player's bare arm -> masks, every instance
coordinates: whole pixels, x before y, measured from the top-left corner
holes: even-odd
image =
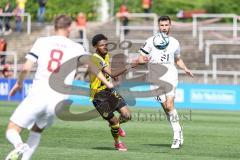
[[[23,66],[23,67],[15,84],[9,93],[10,96],[12,96],[18,91],[22,89],[22,85],[25,78],[30,71],[34,64],[34,62],[30,60],[27,60]]]
[[[136,64],[130,64],[126,65],[124,68],[120,68],[112,69],[108,66],[107,66],[103,68],[103,72],[107,73],[108,75],[114,79],[115,79],[120,75],[124,73],[132,68],[136,67],[138,65]]]
[[[175,60],[176,64],[182,69],[186,72],[186,75],[187,73],[190,77],[194,77],[193,72],[192,74],[191,70],[188,69],[183,61],[180,57],[176,57]]]

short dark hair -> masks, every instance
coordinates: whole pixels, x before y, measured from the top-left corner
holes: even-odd
[[[169,21],[171,25],[171,18],[168,16],[162,16],[158,18],[158,23],[161,21]]]
[[[99,41],[104,40],[108,40],[108,38],[104,35],[102,34],[99,34],[95,35],[92,39],[92,45],[93,47],[96,46]]]
[[[60,15],[56,17],[54,21],[54,26],[55,30],[64,29],[66,29],[71,26],[72,20],[70,16],[64,15]]]

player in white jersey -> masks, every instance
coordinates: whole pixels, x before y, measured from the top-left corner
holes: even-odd
[[[39,144],[41,136],[41,132],[52,123],[55,116],[55,108],[58,102],[67,98],[67,96],[52,90],[49,84],[50,75],[59,71],[59,70],[64,63],[75,57],[77,61],[86,54],[84,48],[79,44],[68,39],[71,29],[71,18],[65,15],[61,15],[56,18],[54,23],[56,35],[54,36],[37,39],[30,52],[26,56],[26,61],[16,83],[9,94],[12,96],[17,91],[21,89],[23,81],[34,64],[37,63],[37,71],[36,71],[32,87],[28,95],[16,109],[10,119],[6,133],[6,137],[12,145],[16,148],[7,155],[6,160],[17,159],[22,156],[22,160],[29,160]],[[31,126],[31,130],[27,142],[23,144],[20,134],[23,129],[28,127]],[[92,70],[109,88],[113,87],[111,83],[107,81],[101,72]],[[74,72],[72,72],[66,79],[65,84],[71,84],[74,79]],[[76,67],[77,69],[77,62]]]
[[[153,64],[161,64],[167,68],[167,72],[162,76],[159,79],[171,84],[172,88],[169,90],[164,90],[163,94],[156,97],[155,96],[156,100],[160,102],[172,127],[173,131],[173,140],[171,148],[175,149],[179,148],[183,143],[183,134],[182,129],[179,123],[179,117],[177,112],[174,106],[175,90],[177,86],[178,82],[178,73],[175,64],[185,71],[189,76],[193,77],[192,73],[186,66],[180,56],[180,46],[178,41],[174,37],[168,36],[170,31],[171,21],[170,17],[166,16],[161,16],[158,20],[159,29],[159,33],[147,39],[144,45],[140,49],[140,54],[137,61],[139,63],[145,63],[147,62]],[[150,88],[154,89],[158,86],[153,86]]]

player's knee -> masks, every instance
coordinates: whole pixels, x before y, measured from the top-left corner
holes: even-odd
[[[171,102],[166,102],[162,104],[162,106],[165,112],[167,113],[174,109],[174,104]]]
[[[129,112],[125,112],[127,113],[122,113],[119,119],[120,123],[124,123],[132,119],[131,113]]]
[[[11,128],[13,129],[7,129],[5,135],[8,140],[12,139],[12,137],[20,134],[18,130]]]
[[[117,118],[115,116],[110,119],[108,121],[110,125],[117,125],[119,123]]]

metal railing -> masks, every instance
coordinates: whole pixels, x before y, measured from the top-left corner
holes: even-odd
[[[31,34],[31,17],[30,13],[20,13],[22,14],[17,14],[18,17],[19,16],[26,16],[27,18],[27,34]],[[16,16],[16,14],[12,13],[0,13],[0,17],[12,17]]]
[[[216,79],[217,77],[217,71],[218,73],[217,68],[217,60],[220,59],[240,59],[240,55],[229,55],[223,54],[225,55],[220,54],[222,55],[218,54],[213,54],[215,55],[212,55],[213,60],[212,67],[212,71],[213,79]],[[240,75],[239,74],[238,72],[234,71],[227,71],[228,74],[231,73],[236,76]]]
[[[89,52],[89,43],[88,39],[84,38],[83,39],[77,38],[75,38],[70,40],[73,40],[74,42],[81,43],[83,47],[84,47],[87,52]]]
[[[157,14],[153,13],[129,13],[128,16],[128,18],[152,18],[153,20],[153,29],[154,33],[157,33],[158,29],[158,18]],[[120,34],[121,29],[121,25],[120,21],[118,17],[116,17],[116,36],[119,36]],[[136,27],[138,26],[133,26]]]
[[[209,80],[216,80],[217,75],[224,76],[234,77],[232,83],[234,84],[238,84],[238,77],[240,77],[240,71],[231,71],[213,70],[191,70],[193,74],[197,76],[202,75],[203,77],[203,83],[206,84],[210,81]],[[129,53],[125,56],[128,56],[127,61],[129,63],[130,63],[136,58],[139,53],[133,52]],[[182,70],[178,70],[179,75],[186,75],[185,71]],[[128,74],[128,77],[131,78],[133,77],[133,72],[130,71]],[[240,60],[240,55],[233,55],[234,58],[239,57]],[[218,57],[223,57],[226,55],[221,55]],[[140,71],[143,72],[147,72],[147,70],[145,71]],[[193,78],[193,82],[195,82],[194,80]],[[230,55],[229,57],[231,57]],[[213,78],[210,78],[211,77]]]
[[[233,29],[233,27],[199,27],[199,39],[198,37],[199,41],[199,45],[198,47],[200,51],[202,51],[204,46],[204,36],[203,32],[206,31],[232,31]],[[234,31],[232,37],[233,39],[237,37],[234,36]],[[240,30],[240,27],[237,27],[237,30]]]
[[[213,73],[212,70],[191,70],[194,75],[197,76],[202,75],[203,77],[203,82],[204,84],[208,84],[210,80],[214,80],[214,81],[217,85],[217,79],[214,79],[213,77]],[[236,84],[234,85],[238,84],[238,77],[240,77],[240,72],[238,71],[224,71],[218,70],[220,71],[216,71],[216,75],[226,76],[234,78],[232,79],[232,83],[230,82],[232,84]],[[132,78],[136,76],[136,75],[132,74],[134,73],[130,71],[127,76],[129,77],[127,78]],[[182,70],[178,70],[178,74],[180,75],[184,75],[189,76]],[[140,73],[146,73],[149,71],[145,70],[141,70],[141,71],[138,72]],[[191,82],[194,83],[196,83],[196,79],[194,77]],[[211,76],[212,78],[210,78]]]
[[[144,31],[142,30],[147,31],[152,31],[154,35],[156,32],[154,26],[121,26],[120,31],[120,42],[121,42],[125,40],[126,40],[125,37],[124,31],[127,30],[139,30]],[[134,39],[137,40],[139,39]],[[128,40],[129,42],[129,39]]]
[[[232,85],[233,84],[238,84],[238,77],[240,77],[240,72],[238,71],[226,71],[218,70],[214,73],[213,72],[212,70],[191,70],[194,75],[203,75],[203,78],[204,84],[208,84],[209,80],[210,80],[209,77],[209,76],[213,77],[210,79],[212,79],[216,81],[216,78],[214,79],[214,75],[215,74],[217,78],[217,75],[226,76],[233,77]],[[182,70],[180,70],[178,71],[180,75],[187,74]]]
[[[206,41],[205,54],[205,65],[209,65],[210,57],[210,47],[213,45],[239,45],[240,43],[240,41],[232,40],[208,40]]]
[[[197,19],[200,18],[232,18],[233,20],[233,27],[232,25],[233,35],[235,37],[237,37],[237,26],[238,16],[235,14],[193,14],[192,17],[193,19],[192,24],[193,30],[192,34],[195,39],[197,37],[198,23]]]
[[[141,39],[125,39],[125,41],[129,41],[133,44],[131,45],[136,44],[145,44],[143,43],[147,40],[143,39],[145,40]],[[129,49],[125,49],[124,52],[125,55],[128,56],[132,54],[138,54],[136,53],[129,53]],[[140,47],[139,48],[140,50]]]
[[[233,77],[233,84],[238,84],[238,77],[240,77],[240,71],[225,71],[217,70],[217,59],[240,59],[240,55],[213,55],[213,69],[211,70],[192,70],[192,73],[195,75],[202,75],[203,77],[203,83],[207,84],[210,81],[209,76],[213,77],[210,79],[216,80],[216,79],[218,75],[225,76]],[[13,70],[14,74],[14,78],[17,78],[17,72],[20,71],[20,70],[22,66],[21,63],[19,66],[17,63],[17,56],[16,52],[1,52],[0,54],[6,55],[10,55],[14,56],[14,64],[10,66]],[[128,55],[128,63],[131,63],[131,59],[133,59],[140,53],[130,53]],[[78,68],[78,73],[82,72],[82,73],[86,72],[86,68],[82,67],[80,68]],[[179,70],[179,75],[184,75],[186,74],[183,70]],[[131,71],[127,74],[129,78],[133,77],[133,73]],[[31,70],[31,72],[35,72],[36,70],[36,66],[34,66]],[[0,70],[2,70],[4,66],[0,66]],[[142,72],[146,72],[148,71],[144,71]],[[135,54],[137,55],[135,56],[134,54]]]

